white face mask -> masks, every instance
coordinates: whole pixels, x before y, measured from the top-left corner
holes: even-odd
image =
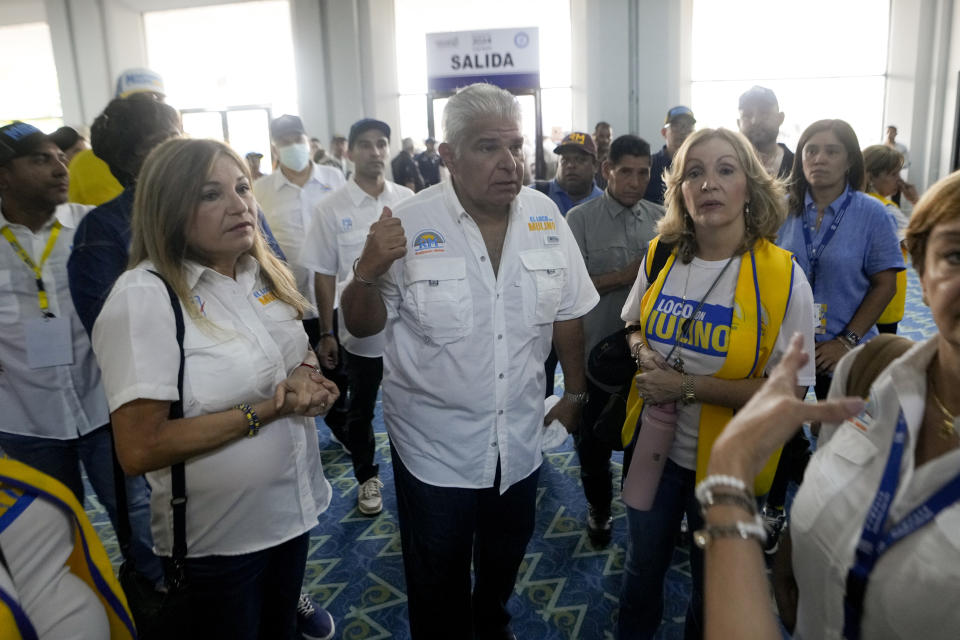
[[[294,171],[298,172],[304,170],[307,166],[310,160],[310,149],[308,143],[297,143],[277,148],[279,161],[282,165]]]

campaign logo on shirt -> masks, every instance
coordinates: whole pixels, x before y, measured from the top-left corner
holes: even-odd
[[[529,216],[528,229],[530,231],[551,231],[556,229],[556,223],[551,216],[540,215],[540,216]]]
[[[420,255],[444,252],[445,239],[439,232],[431,229],[425,229],[418,232],[415,237],[413,243],[414,251],[415,255]]]
[[[352,218],[347,217],[341,219],[341,230],[344,232],[348,232],[352,230],[353,226],[353,222]]]
[[[646,325],[646,333],[649,338],[670,346],[677,342],[683,349],[715,357],[725,357],[729,347],[730,329],[733,313],[732,307],[705,303],[692,319],[698,302],[694,300],[684,300],[674,296],[660,295],[656,301]],[[691,327],[684,330],[689,322]]]
[[[197,307],[201,316],[206,316],[205,311],[205,301],[198,295],[193,296],[193,300]]]
[[[271,302],[275,301],[277,299],[273,291],[267,287],[266,287],[252,291],[253,295],[261,304],[265,306]]]

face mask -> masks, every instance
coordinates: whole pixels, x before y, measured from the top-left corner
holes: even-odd
[[[297,172],[304,170],[307,166],[310,160],[310,151],[308,143],[297,143],[278,148],[277,150],[280,163],[290,169]]]

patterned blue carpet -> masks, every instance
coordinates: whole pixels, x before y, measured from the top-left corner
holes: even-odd
[[[569,439],[560,451],[545,455],[537,501],[537,526],[517,581],[511,605],[514,632],[521,640],[580,639],[587,640],[613,638],[627,532],[623,506],[617,498],[614,502],[613,543],[606,550],[596,550],[588,543],[585,527],[586,508],[580,484],[578,461]],[[320,421],[318,430],[324,470],[335,492],[332,503],[313,533],[304,588],[335,617],[338,638],[359,640],[388,638],[402,640],[409,638],[400,543],[388,443],[378,405],[375,426],[385,503],[383,513],[372,519],[356,511],[357,485],[347,453],[329,437],[329,430]],[[677,547],[667,579],[664,620],[658,638],[681,639],[689,585],[689,563],[686,548]],[[919,284],[912,269],[910,273],[907,310],[899,333],[918,341],[933,334],[935,328],[928,309],[921,304]],[[94,497],[88,497],[88,512],[113,559],[118,559],[116,540],[105,513]],[[615,476],[619,476],[621,454],[614,454]]]

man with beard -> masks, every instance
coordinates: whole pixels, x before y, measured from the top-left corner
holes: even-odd
[[[754,86],[739,97],[739,110],[738,127],[751,143],[768,174],[783,179],[788,177],[792,169],[794,154],[783,144],[777,142],[780,127],[784,120],[785,114],[779,111],[778,101],[773,91],[762,86]]]
[[[663,177],[663,172],[671,167],[673,158],[677,151],[689,135],[693,132],[696,121],[691,110],[687,107],[680,105],[668,110],[661,133],[665,140],[665,144],[662,149],[654,154],[651,159],[651,177],[644,196],[645,199],[662,205],[664,201],[665,183]]]

